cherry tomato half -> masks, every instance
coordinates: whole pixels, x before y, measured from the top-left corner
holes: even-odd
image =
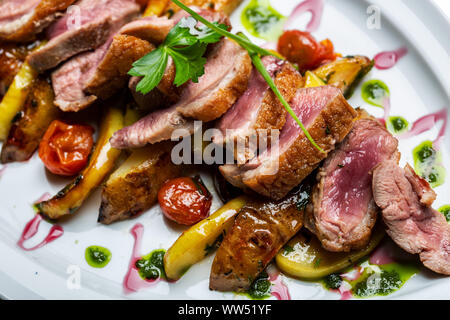
[[[169,219],[184,225],[192,225],[200,221],[208,216],[211,205],[212,199],[211,195],[199,177],[181,177],[166,182],[161,188],[158,193],[158,200],[161,208],[165,216]]]
[[[297,30],[290,30],[283,33],[278,42],[278,52],[291,62],[297,64],[301,72],[314,69],[318,67],[322,64],[328,61],[332,61],[336,59],[336,55],[334,53],[334,48],[332,42],[327,39],[318,43],[312,35],[308,32],[304,32]]]
[[[39,156],[48,170],[55,174],[65,176],[72,176],[80,172],[86,165],[94,143],[93,138],[94,129],[90,126],[86,125],[73,124],[69,124],[55,119],[50,125],[45,134],[39,146]]]

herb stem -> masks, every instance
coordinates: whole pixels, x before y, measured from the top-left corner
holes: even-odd
[[[262,48],[256,45],[247,39],[244,39],[241,37],[225,30],[219,28],[215,25],[207,20],[185,5],[178,0],[172,0],[175,4],[185,11],[192,15],[195,19],[201,22],[208,27],[216,32],[237,42],[247,50],[251,49],[253,51],[265,56],[269,55],[274,56],[280,59],[283,59],[283,57],[277,53]]]
[[[171,0],[179,7],[190,14],[191,16],[219,34],[235,41],[246,50],[247,50],[255,67],[260,73],[278,98],[288,113],[292,116],[313,146],[322,153],[326,153],[323,149],[319,147],[288,103],[284,98],[276,86],[261,60],[260,56],[272,56],[284,60],[282,56],[274,52],[261,48],[250,41],[244,34],[240,33],[236,35],[219,28],[215,25],[202,17],[191,9],[178,0]]]

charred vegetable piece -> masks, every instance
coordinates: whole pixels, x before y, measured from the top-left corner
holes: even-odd
[[[18,113],[14,120],[7,139],[3,145],[1,153],[1,159],[2,163],[28,160],[33,154],[38,147],[39,143],[50,123],[60,115],[59,109],[53,104],[54,96],[52,87],[46,80],[38,79],[33,86],[31,93],[28,97],[23,111]]]
[[[252,198],[242,209],[233,226],[227,234],[217,252],[212,266],[210,278],[210,290],[227,291],[247,292],[252,283],[265,268],[278,252],[301,228],[303,224],[304,210],[309,200],[309,185],[302,185],[280,201],[272,201],[265,199],[258,199]]]
[[[242,0],[182,0],[183,4],[190,6],[195,6],[200,7],[211,10],[220,11],[224,12],[225,14],[230,15],[238,7]],[[165,12],[171,15],[175,12],[179,11],[180,9],[176,4],[169,0],[169,4]]]
[[[103,188],[102,193],[102,201],[99,213],[98,222],[106,224],[131,218],[150,208],[157,202],[157,194],[164,182],[180,175],[182,170],[182,166],[174,165],[171,160],[171,151],[173,144],[169,141],[148,146],[140,149],[134,150],[127,160],[110,176]]]
[[[94,151],[90,158],[90,162],[80,175],[50,200],[38,203],[36,206],[40,213],[51,219],[57,219],[63,216],[74,213],[82,204],[92,191],[101,184],[104,179],[111,171],[114,167],[116,160],[120,155],[121,151],[111,147],[109,140],[113,133],[122,128],[124,123],[124,119],[123,110],[119,107],[109,106],[105,114],[102,118],[98,140]]]
[[[66,123],[59,120],[54,120],[50,125],[45,134],[40,144],[39,151],[39,156],[48,170],[55,174],[63,176],[73,176],[79,173],[86,165],[94,143],[93,138],[94,128],[88,125],[72,124]]]
[[[286,245],[279,251],[276,257],[276,262],[281,271],[287,274],[301,279],[310,280],[318,279],[342,270],[352,265],[375,249],[385,235],[383,228],[379,224],[374,230],[370,241],[364,249],[359,250],[346,253],[340,252],[331,252],[323,249],[320,242],[314,235],[303,233],[299,233]]]
[[[13,121],[17,113],[21,111],[24,105],[33,82],[37,74],[27,63],[24,63],[12,83],[0,104],[0,140],[5,140],[7,136]]]
[[[158,193],[158,200],[161,208],[165,216],[169,219],[183,225],[192,225],[202,220],[208,216],[212,201],[212,197],[208,190],[204,185],[200,177],[181,177],[165,182]]]
[[[305,86],[306,88],[323,86],[324,85],[326,85],[326,83],[311,71],[307,71],[305,74]]]
[[[374,62],[368,58],[363,56],[353,56],[349,57],[346,57],[324,65],[314,70],[314,74],[323,80],[326,84],[335,86],[341,89],[344,95],[347,99],[351,97],[354,89],[365,75],[372,69]]]
[[[25,102],[32,86],[34,80],[37,76],[37,73],[26,61],[21,67],[7,91],[0,104],[0,141],[6,140],[13,121],[18,112],[22,110]],[[43,42],[33,50],[40,48],[46,42]]]
[[[179,279],[190,267],[204,258],[218,246],[223,237],[233,225],[234,219],[246,202],[246,197],[239,197],[226,204],[207,218],[201,221],[184,232],[169,249],[164,256],[164,268],[168,279],[175,280]]]
[[[144,16],[149,16],[154,15],[159,16],[163,14],[169,2],[169,0],[149,0],[146,8],[144,14]]]

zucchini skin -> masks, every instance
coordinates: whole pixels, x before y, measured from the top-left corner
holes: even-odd
[[[341,89],[345,98],[348,99],[352,96],[354,90],[361,80],[373,67],[374,61],[364,56],[349,56],[329,63],[322,66],[313,71],[315,75],[324,80],[326,84],[335,86]]]
[[[124,116],[122,108],[111,106],[106,110],[105,114],[102,118],[98,140],[87,167],[70,183],[53,197],[49,200],[38,203],[36,206],[40,214],[50,219],[58,219],[63,216],[70,215],[77,211],[93,190],[100,185],[105,178],[113,169],[122,151],[111,147],[109,140],[113,133],[122,128],[124,124]]]

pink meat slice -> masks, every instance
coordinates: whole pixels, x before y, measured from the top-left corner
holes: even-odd
[[[309,221],[307,225],[318,237],[325,249],[332,251],[348,251],[364,247],[370,239],[371,231],[376,221],[378,210],[372,196],[372,169],[383,160],[394,159],[398,161],[399,155],[397,151],[398,142],[381,124],[378,120],[370,118],[364,118],[355,122],[353,129],[340,145],[330,155],[325,161],[318,174],[318,183],[314,188],[310,209],[307,215]]]
[[[387,160],[381,163],[374,171],[372,184],[373,188],[373,194],[376,204],[381,208],[383,219],[387,227],[387,233],[399,246],[409,253],[418,254],[425,267],[442,274],[450,275],[450,227],[443,214],[427,205],[431,191],[430,186],[420,189],[429,191],[423,193],[417,190],[417,185],[425,186],[426,181],[416,175],[413,169],[407,164],[403,170],[395,162]]]

